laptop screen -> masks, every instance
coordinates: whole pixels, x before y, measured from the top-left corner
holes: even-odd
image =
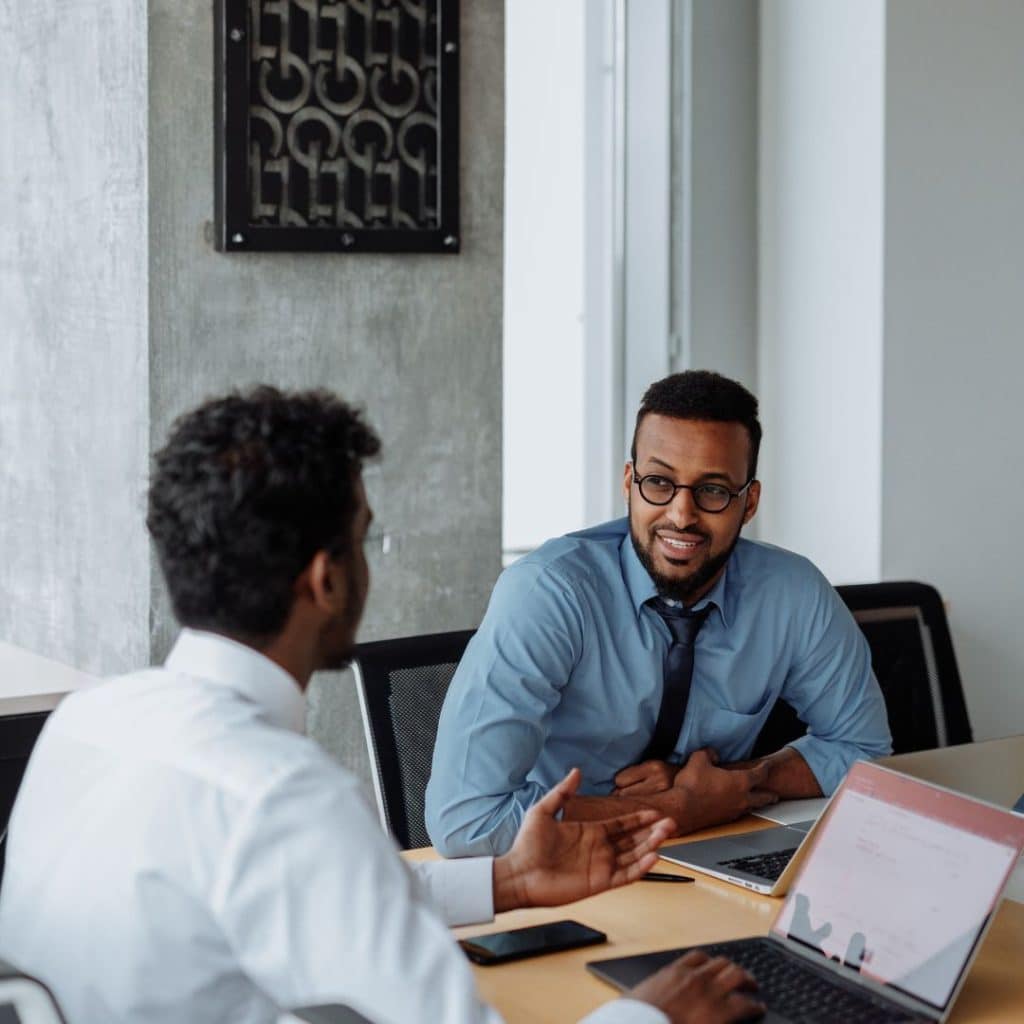
[[[867,977],[910,994],[940,1010],[945,1008],[1024,845],[1024,818],[861,761],[851,769],[772,928],[778,936],[794,939]]]

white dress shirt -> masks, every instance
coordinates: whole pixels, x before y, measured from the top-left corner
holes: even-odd
[[[303,734],[305,697],[292,676],[254,650],[216,635],[184,630],[164,667],[139,672],[67,697],[49,719],[34,751],[11,818],[0,910],[0,954],[50,984],[70,1024],[273,1022],[282,1008],[343,1002],[374,1022],[498,1022],[498,1013],[480,1003],[470,967],[446,927],[493,917],[492,860],[484,858],[426,864],[410,871],[363,798],[357,780]],[[664,1023],[661,1011],[631,1000],[618,1000],[589,1015],[588,1022]]]

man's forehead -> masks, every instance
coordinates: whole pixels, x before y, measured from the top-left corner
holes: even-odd
[[[651,413],[643,418],[637,430],[637,463],[649,459],[663,462],[671,466],[684,461],[690,469],[700,464],[711,471],[720,470],[744,476],[750,451],[750,438],[745,426],[740,422],[684,419]]]

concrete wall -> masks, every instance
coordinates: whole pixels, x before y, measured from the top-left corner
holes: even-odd
[[[1024,210],[1020,190],[1024,177],[1024,64],[1021,60],[1024,8],[1017,0],[902,0],[887,7],[885,323],[882,569],[887,578],[913,576],[935,583],[949,602],[952,629],[976,737],[986,738],[1024,730],[1024,657],[1019,640],[1024,554],[1019,537],[1019,510],[1024,504],[1024,477],[1021,473],[1021,382],[1024,378],[1024,290]]]
[[[171,419],[209,395],[263,381],[287,387],[327,386],[363,404],[385,443],[383,459],[366,477],[378,524],[391,538],[390,552],[371,554],[374,585],[361,636],[366,639],[468,627],[478,622],[500,565],[504,5],[486,0],[462,0],[462,254],[455,256],[220,255],[213,250],[213,19],[209,0],[151,0],[147,9],[114,0],[48,1],[28,7],[0,6],[0,60],[11,77],[0,93],[0,215],[8,240],[0,260],[0,307],[6,312],[0,351],[0,639],[100,674],[126,670],[163,657],[175,632],[144,532],[144,495],[149,450],[163,442]],[[349,680],[336,675],[316,681],[311,697],[311,730],[350,765],[365,772],[363,743]]]
[[[461,13],[462,251],[458,256],[219,255],[209,242],[213,206],[212,21],[209,0],[150,0],[150,381],[152,442],[161,443],[171,419],[207,395],[259,381],[290,387],[327,386],[362,404],[384,440],[383,459],[366,478],[376,526],[391,537],[391,552],[372,556],[373,585],[361,635],[364,640],[475,626],[500,567],[504,56],[503,5],[489,0],[464,0]],[[313,682],[310,731],[352,767],[364,770],[363,740],[349,677],[329,674]],[[153,651],[160,658],[174,633],[166,602],[160,591],[154,594]]]
[[[139,502],[148,442],[146,175],[146,18],[137,5],[109,0],[40,0],[29,5],[0,4],[0,139],[0,220],[5,238],[0,253],[0,630],[0,639],[94,672],[116,671],[143,663],[148,655],[149,562]]]

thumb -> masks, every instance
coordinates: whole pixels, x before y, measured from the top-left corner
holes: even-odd
[[[575,767],[541,799],[536,806],[545,814],[553,816],[559,812],[570,798],[574,796],[578,789],[581,779],[581,773],[579,768]]]

